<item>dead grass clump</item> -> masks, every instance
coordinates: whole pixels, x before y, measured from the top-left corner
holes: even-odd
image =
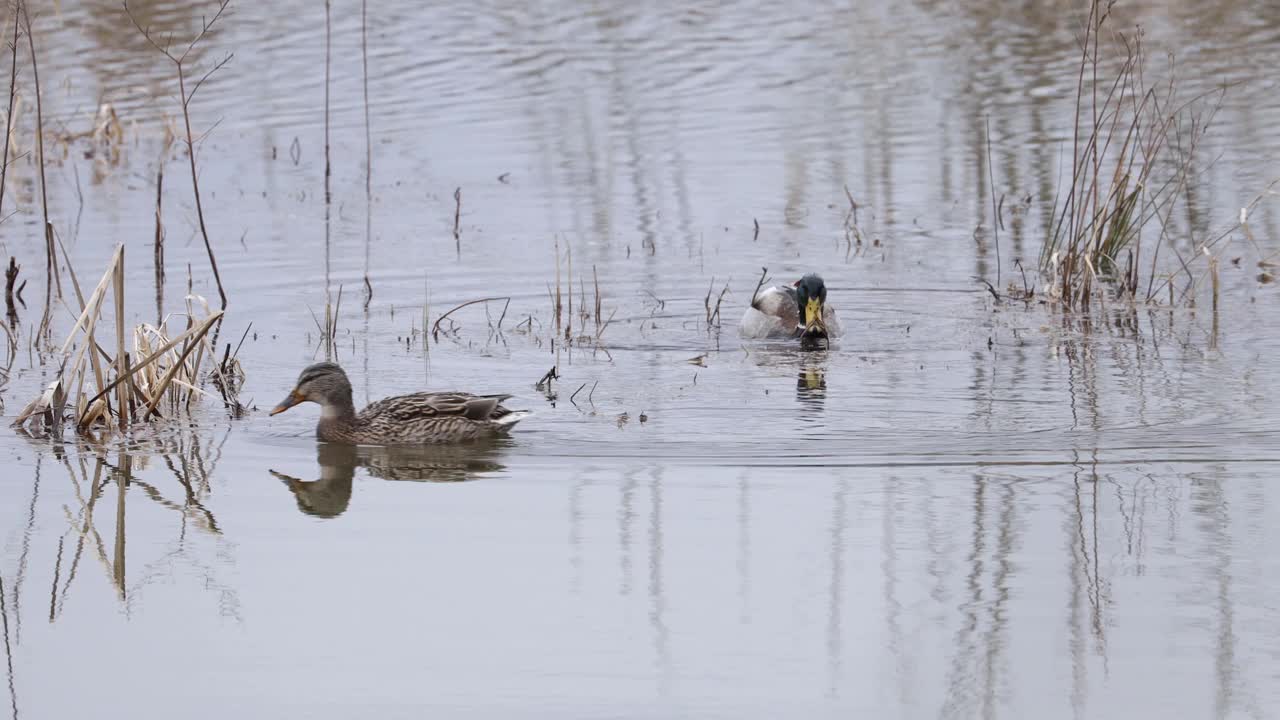
[[[1149,86],[1145,79],[1146,58],[1141,33],[1110,32],[1121,51],[1118,63],[1103,60],[1102,37],[1107,30],[1113,1],[1092,0],[1078,70],[1070,180],[1055,202],[1054,213],[1040,259],[1041,270],[1050,277],[1049,295],[1072,307],[1085,306],[1106,287],[1113,287],[1129,297],[1152,300],[1161,247],[1168,246],[1184,271],[1188,262],[1169,240],[1170,220],[1193,175],[1192,161],[1226,90],[1220,89],[1185,100],[1180,97],[1171,71],[1168,81]],[[1146,283],[1140,282],[1145,267]]]
[[[75,277],[71,276],[81,310],[58,353],[61,358],[56,378],[20,412],[13,425],[57,437],[69,421],[77,431],[114,424],[125,430],[133,421],[145,421],[188,406],[205,392],[199,389],[205,364],[213,365],[212,373],[221,373],[206,335],[222,317],[222,311],[211,311],[201,297],[189,297],[185,330],[174,335],[170,327],[173,318],[167,318],[158,326],[143,324],[126,333],[124,316],[124,245],[118,246],[104,275],[86,300]],[[98,327],[108,290],[114,299],[114,328]],[[114,329],[116,353],[112,355],[98,343],[98,332],[108,334]],[[126,335],[133,340],[132,352],[125,346]],[[223,385],[238,388],[223,378]]]

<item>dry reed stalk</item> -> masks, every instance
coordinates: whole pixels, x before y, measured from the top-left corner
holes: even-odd
[[[989,185],[993,214],[993,231],[996,254],[996,269],[997,275],[996,286],[1001,286],[1001,268],[1002,264],[999,239],[1000,215],[996,199],[994,183],[994,169],[992,161],[990,126],[989,115],[986,119],[987,163]]]
[[[422,272],[422,347],[431,352],[431,346],[429,342],[426,342],[426,326],[431,315],[431,280],[425,269]]]
[[[156,201],[155,208],[155,228],[153,250],[157,322],[161,322],[163,315],[163,291],[165,279],[164,246],[164,232],[162,218],[162,196],[164,157],[162,152],[157,171]]]
[[[60,432],[65,408],[71,405],[78,430],[83,431],[96,422],[107,419],[111,411],[109,399],[115,390],[117,416],[123,429],[134,419],[141,419],[134,410],[145,405],[148,409],[141,417],[149,417],[157,404],[168,394],[173,393],[176,401],[186,388],[188,403],[196,394],[205,395],[196,386],[202,361],[201,349],[208,344],[207,333],[221,321],[222,311],[210,312],[204,302],[208,316],[198,323],[190,322],[186,332],[170,341],[158,330],[153,335],[164,342],[157,349],[144,339],[150,326],[141,326],[134,330],[137,363],[124,346],[124,293],[123,246],[119,246],[102,279],[86,301],[69,262],[70,275],[81,310],[61,350],[62,362],[57,378],[20,413],[14,425],[20,426],[37,417],[43,418],[46,431]],[[114,357],[98,346],[94,336],[108,286],[112,287],[116,320],[116,353]],[[88,398],[84,390],[90,366],[97,393]],[[101,355],[115,370],[115,377],[109,380],[99,361]],[[169,363],[164,376],[157,378],[152,365]],[[180,343],[184,351],[174,356],[170,351]],[[196,354],[193,362],[186,362],[193,350]],[[78,345],[74,355],[70,352],[73,344]]]
[[[200,341],[223,316],[223,311],[215,311],[199,324],[193,326],[163,345],[155,352],[129,368],[128,375],[116,378],[89,400],[90,404],[116,389],[134,375],[160,359],[170,350],[180,344],[185,346],[178,358],[179,363],[192,353],[202,347]],[[151,402],[158,403],[158,399],[169,388],[164,379],[156,389]],[[176,374],[176,365],[170,368],[170,372]]]
[[[14,291],[16,280],[21,267],[16,264],[16,258],[11,256],[9,264],[5,272],[5,290],[6,312],[11,321],[15,321],[17,314],[15,303]]]
[[[65,402],[65,387],[76,383],[68,383],[68,353],[79,332],[83,329],[87,337],[92,337],[92,328],[96,323],[106,291],[114,275],[114,267],[122,260],[123,246],[118,246],[108,269],[80,313],[59,353],[64,358],[57,379],[50,384],[42,395],[33,400],[18,416],[13,425],[21,426],[29,419],[39,415],[47,418],[46,425],[60,430],[62,409]],[[90,341],[81,344],[70,364],[70,379],[79,381],[79,387],[83,386],[85,354],[90,348],[96,349],[96,344]],[[78,404],[76,412],[81,413],[92,403]],[[90,351],[90,356],[96,358],[95,354]]]
[[[755,307],[756,302],[760,290],[767,281],[767,267],[762,267],[762,273],[756,287],[753,291],[751,298],[750,306]]]
[[[1210,253],[1208,246],[1201,249],[1203,253],[1208,259],[1209,271],[1211,277],[1212,297],[1212,309],[1216,317],[1219,307],[1219,293],[1220,287],[1219,266],[1219,262],[1217,257]]]
[[[719,294],[714,305],[711,304],[711,298],[714,293],[714,288],[715,278],[713,277],[709,286],[708,294],[704,297],[705,316],[708,332],[713,327],[720,327],[720,312],[723,299],[729,290],[729,282],[727,282]]]
[[[13,14],[13,37],[10,45],[11,57],[10,89],[8,107],[5,118],[5,138],[2,162],[0,166],[0,217],[2,217],[3,201],[7,184],[7,171],[10,159],[10,151],[13,129],[13,118],[16,95],[16,74],[17,52],[20,26],[16,11]]]
[[[611,323],[616,314],[617,308],[615,307],[608,318],[598,328],[595,336],[595,340],[598,345],[604,332]]]
[[[324,254],[325,262],[325,322],[322,331],[326,360],[333,360],[333,345],[330,330],[333,325],[333,313],[331,283],[331,174],[330,117],[331,67],[331,0],[325,0],[324,6],[325,12],[324,107],[323,119],[324,125],[324,166],[323,185],[325,212]]]
[[[455,202],[455,212],[453,232],[455,239],[455,245],[456,253],[460,256],[460,220],[461,198],[461,188],[457,187],[453,195]]]
[[[567,267],[566,278],[568,285],[568,303],[567,312],[565,313],[566,323],[564,334],[564,339],[569,342],[572,337],[573,309],[572,284],[572,247],[571,243],[566,243],[566,249]]]
[[[1151,259],[1146,298],[1149,302],[1160,289],[1153,288],[1161,246],[1166,242],[1174,204],[1193,176],[1192,157],[1210,124],[1197,113],[1198,103],[1226,90],[1220,87],[1178,104],[1173,76],[1162,86],[1147,87],[1144,83],[1145,53],[1139,32],[1134,40],[1117,32],[1124,53],[1112,79],[1101,79],[1100,37],[1110,16],[1111,3],[1092,0],[1078,69],[1072,149],[1071,177],[1064,194],[1056,199],[1049,234],[1041,254],[1041,269],[1052,276],[1051,294],[1069,306],[1085,305],[1099,296],[1103,283],[1114,282],[1132,299],[1137,298],[1143,228],[1155,219],[1160,230]],[[1176,160],[1164,162],[1169,144],[1176,144]],[[1185,146],[1177,133],[1184,127],[1191,128]],[[1207,110],[1209,120],[1221,105],[1221,97]],[[1120,258],[1129,255],[1129,267],[1121,272]],[[1190,280],[1195,280],[1182,257],[1178,257]],[[1161,167],[1161,178],[1153,175]]]
[[[176,375],[185,368],[184,362],[191,353],[198,349],[202,352],[205,345],[202,341],[213,326],[222,316],[222,312],[218,311],[213,313],[198,325],[188,330],[178,337],[168,342],[144,361],[147,365],[182,342],[184,347],[158,382],[143,414],[144,419],[150,416],[169,388]],[[199,355],[193,366],[198,368],[200,364]],[[188,402],[195,393],[188,393]],[[195,373],[188,371],[188,376],[193,377]]]
[[[129,371],[124,341],[125,330],[123,255],[123,246],[120,247],[120,261],[115,264],[113,270],[113,293],[115,304],[116,347],[117,372],[119,377],[131,378]],[[121,383],[117,390],[117,410],[121,431],[126,430],[129,424],[129,383]]]
[[[227,299],[203,214],[201,195],[199,188],[194,137],[191,128],[189,107],[194,97],[204,82],[232,59],[235,53],[230,53],[196,81],[188,93],[186,87],[185,62],[198,43],[208,34],[228,7],[230,0],[218,0],[218,9],[211,19],[202,22],[201,30],[191,41],[181,55],[174,55],[167,46],[159,45],[152,36],[148,28],[144,28],[133,15],[126,1],[121,4],[126,13],[135,26],[148,42],[174,64],[177,74],[185,132],[185,143],[189,160],[198,225],[205,246],[223,310],[227,308]]]
[[[598,329],[601,323],[601,297],[597,271],[594,263],[592,267],[593,273],[593,280],[595,292],[595,300],[594,307],[595,323]]]
[[[110,359],[97,343],[92,326],[86,332],[88,346],[92,349],[89,354],[91,367],[98,387],[103,387],[105,375],[102,364],[103,357]],[[85,310],[86,305],[78,278],[65,247],[59,242],[59,246],[72,283],[72,287],[74,292],[81,312]],[[81,373],[74,397],[81,398],[85,376]],[[124,258],[121,254],[121,263]]]
[[[557,238],[554,245],[555,251],[555,273],[556,281],[555,294],[553,306],[556,322],[556,335],[560,336],[562,327],[561,312],[562,307],[561,296],[561,283],[560,262],[559,243]]]
[[[56,252],[54,246],[52,227],[49,221],[44,162],[45,161],[42,104],[37,58],[34,42],[31,22],[26,3],[19,0],[15,12],[20,13],[26,34],[32,65],[37,116],[37,159],[46,246],[46,295],[45,306],[41,324],[40,334],[44,335],[48,328],[55,285],[58,299],[62,297],[60,279],[56,269]]]
[[[369,277],[370,259],[372,236],[372,160],[370,123],[367,26],[367,0],[361,0],[361,37],[363,92],[366,147],[366,183],[366,229],[364,283],[365,292],[363,308],[367,312],[373,293]]]
[[[18,349],[17,339],[12,329],[4,322],[0,320],[0,330],[4,331],[6,338],[6,362],[4,367],[0,371],[0,387],[7,383],[12,366],[15,360]]]

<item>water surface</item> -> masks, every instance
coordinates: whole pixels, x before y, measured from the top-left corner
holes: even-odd
[[[234,420],[212,402],[181,418],[101,443],[0,433],[0,575],[10,716],[34,719],[97,712],[163,716],[594,717],[1268,717],[1280,702],[1280,561],[1274,559],[1277,461],[1277,292],[1257,263],[1278,253],[1275,198],[1264,198],[1250,218],[1255,241],[1231,232],[1221,247],[1223,298],[1216,319],[1203,292],[1169,307],[1113,304],[1079,316],[1039,303],[996,303],[974,277],[1021,284],[1014,259],[1033,269],[1070,135],[1079,9],[927,2],[831,4],[696,3],[679,7],[487,2],[429,8],[410,2],[371,3],[368,18],[371,203],[367,202],[359,5],[334,4],[331,89],[332,223],[326,257],[324,194],[324,12],[318,3],[236,4],[197,53],[200,70],[234,51],[193,102],[205,212],[230,300],[223,341],[244,334],[247,417]],[[51,220],[86,284],[125,243],[130,323],[182,310],[187,289],[216,298],[197,228],[185,153],[163,142],[178,109],[171,71],[112,1],[66,4],[35,17],[47,126],[73,136],[88,130],[100,102],[113,104],[126,141],[110,152],[81,137],[47,147]],[[1122,3],[1117,26],[1143,25],[1153,59],[1174,51],[1188,94],[1238,82],[1225,96],[1172,236],[1188,257],[1267,187],[1280,143],[1273,67],[1280,61],[1280,13],[1265,4],[1217,0],[1207,3]],[[322,314],[327,286],[343,294],[336,351],[363,401],[426,388],[515,393],[512,405],[536,411],[511,438],[486,447],[389,453],[317,446],[314,406],[267,418],[303,366],[323,356],[311,311]],[[56,361],[27,350],[44,299],[38,178],[30,154],[12,166],[0,250],[16,257],[29,281],[10,380],[0,393],[7,424],[56,372]],[[826,352],[739,341],[735,326],[764,266],[776,282],[820,270],[850,332]],[[154,33],[189,33],[208,4],[161,1],[129,4]],[[551,343],[557,246],[573,293],[573,344]],[[163,162],[166,279],[157,304],[153,258],[155,175]],[[422,327],[460,303],[494,295],[511,301],[460,310],[429,343]],[[991,185],[1006,204],[1000,261],[991,228]],[[30,91],[23,90],[18,150],[32,150]],[[848,240],[849,196],[857,202],[861,245]],[[547,392],[533,386],[557,362],[561,377]],[[706,311],[727,285],[718,323]]]

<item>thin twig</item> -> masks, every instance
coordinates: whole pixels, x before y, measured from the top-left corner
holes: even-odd
[[[372,236],[372,160],[369,93],[367,15],[367,0],[361,0],[361,37],[364,113],[366,144],[366,229],[364,283],[365,288],[364,309],[367,312],[373,293],[369,277],[370,259]]]
[[[756,309],[756,303],[760,289],[762,288],[767,281],[767,267],[762,267],[762,273],[756,287],[753,291],[750,306]]]
[[[1001,284],[1001,258],[999,236],[999,231],[1001,223],[999,211],[996,201],[994,183],[994,170],[992,162],[990,127],[990,117],[986,117],[987,165],[993,214],[993,230],[996,253],[997,286]]]
[[[34,44],[31,22],[26,2],[19,2],[17,8],[20,13],[28,41],[32,67],[36,101],[37,121],[37,159],[39,172],[43,218],[43,225],[46,243],[46,297],[44,313],[41,324],[41,335],[46,330],[50,317],[53,290],[56,284],[58,298],[62,297],[60,278],[56,268],[57,261],[52,232],[52,227],[49,222],[47,192],[46,187],[42,104],[37,57]]]
[[[16,73],[17,51],[20,24],[14,16],[14,35],[10,46],[11,52],[11,65],[10,88],[8,107],[6,118],[5,135],[3,161],[0,167],[0,214],[2,214],[3,202],[6,187],[7,171],[10,159],[10,142],[12,135],[12,124],[16,93]]]
[[[325,209],[325,278],[326,324],[331,322],[331,167],[330,140],[330,101],[331,67],[331,0],[325,0],[325,51],[324,74],[324,168],[323,186]],[[332,355],[332,337],[327,334],[328,329],[326,326],[326,336],[329,340],[326,346],[326,353]]]
[[[191,91],[187,91],[185,61],[196,46],[210,31],[229,5],[230,0],[219,0],[217,11],[211,19],[202,22],[200,32],[191,40],[186,49],[181,55],[175,56],[167,46],[162,46],[156,42],[149,29],[142,26],[130,9],[126,0],[121,5],[135,27],[154,48],[160,52],[174,64],[178,79],[185,132],[185,140],[191,173],[198,225],[206,250],[219,296],[222,311],[226,309],[228,302],[204,217],[196,163],[196,146],[191,127],[189,107],[196,92],[210,76],[229,62],[234,54],[228,54],[224,59],[217,63],[197,81]]]
[[[455,238],[456,252],[460,255],[460,219],[461,197],[461,188],[457,187],[453,195],[455,202],[455,214],[453,232]]]
[[[984,278],[979,277],[975,277],[976,280],[984,284],[995,300],[997,304],[1002,301],[1002,297],[991,283]]]

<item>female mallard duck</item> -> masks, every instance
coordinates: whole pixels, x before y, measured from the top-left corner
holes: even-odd
[[[840,336],[840,323],[832,306],[826,303],[827,292],[823,279],[816,274],[811,273],[804,276],[791,286],[775,286],[758,292],[747,309],[740,324],[740,333],[743,337],[754,339],[800,338],[804,344]]]
[[[512,411],[500,405],[509,395],[480,396],[458,392],[426,392],[387,398],[373,403],[357,414],[353,405],[351,385],[345,373],[338,365],[326,362],[312,365],[302,370],[294,390],[269,413],[275,415],[303,402],[311,401],[321,405],[321,415],[317,427],[317,437],[322,441],[358,445],[394,445],[443,443],[469,441],[505,435],[518,421],[532,413],[525,411]]]

